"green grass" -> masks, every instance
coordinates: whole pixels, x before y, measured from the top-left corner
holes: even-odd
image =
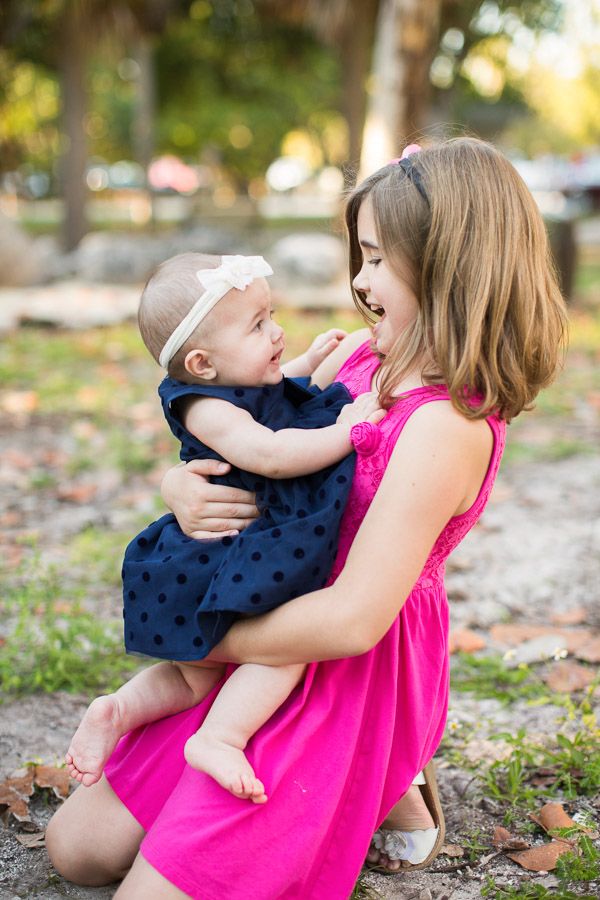
[[[125,655],[122,645],[122,625],[117,621],[102,622],[95,613],[83,607],[83,587],[66,585],[57,568],[42,565],[36,556],[33,561],[28,560],[18,579],[13,578],[2,587],[1,618],[7,630],[0,656],[0,691],[9,696],[18,696],[38,691],[49,693],[60,690],[83,692],[91,694],[116,688],[128,673],[139,667],[139,661]]]
[[[540,884],[522,882],[516,886],[499,886],[494,879],[488,876],[485,884],[481,890],[481,896],[487,900],[549,900],[553,897],[553,900],[597,900],[597,894],[587,894],[576,893],[560,885],[556,888],[547,888]]]
[[[501,656],[474,656],[473,654],[459,653],[452,656],[451,669],[451,681],[453,690],[471,693],[480,698],[494,698],[505,704],[509,704],[521,699],[539,698],[540,690],[547,693],[542,683],[531,668],[525,665],[510,668]]]

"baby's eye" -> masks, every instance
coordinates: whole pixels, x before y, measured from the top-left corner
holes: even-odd
[[[255,328],[255,330],[259,331],[258,332],[262,331],[263,321],[264,320],[260,320],[256,323]]]

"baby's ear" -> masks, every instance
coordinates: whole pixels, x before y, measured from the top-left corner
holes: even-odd
[[[206,351],[199,349],[195,349],[188,352],[184,361],[184,367],[189,374],[194,377],[209,381],[215,379],[217,375],[216,369],[210,360]]]

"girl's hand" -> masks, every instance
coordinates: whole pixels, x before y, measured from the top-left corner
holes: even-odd
[[[348,335],[344,330],[333,328],[317,336],[312,343],[306,352],[306,356],[308,364],[312,373],[323,360],[339,346],[340,342]]]
[[[163,479],[161,487],[162,498],[175,515],[183,532],[190,537],[201,540],[237,534],[258,516],[254,494],[236,488],[211,483],[208,478],[212,475],[222,475],[230,470],[229,464],[207,459],[192,461],[185,465],[178,465],[168,470]]]
[[[367,422],[376,423],[382,420],[388,412],[382,408],[379,403],[377,392],[367,392],[357,397],[354,402],[346,404],[342,409],[337,419],[337,423],[352,426],[361,422]]]

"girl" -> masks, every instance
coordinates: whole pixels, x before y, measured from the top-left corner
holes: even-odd
[[[374,173],[349,196],[346,218],[350,242],[350,268],[356,302],[373,325],[372,340],[346,339],[314,375],[321,386],[337,375],[354,396],[375,387],[388,414],[379,424],[381,439],[359,453],[354,480],[341,528],[338,555],[329,584],[259,617],[236,623],[212,654],[213,659],[273,665],[310,662],[303,684],[252,739],[247,756],[260,765],[271,800],[263,806],[242,803],[223,791],[218,797],[209,779],[185,766],[180,748],[206,714],[211,701],[123,738],[107,766],[107,777],[88,792],[77,791],[57,813],[46,837],[51,858],[64,875],[91,885],[127,875],[115,897],[208,898],[279,900],[345,900],[350,893],[375,830],[384,825],[383,846],[396,856],[412,829],[436,831],[413,778],[433,756],[443,734],[448,696],[448,611],[443,579],[445,559],[480,516],[491,491],[503,450],[506,422],[527,408],[556,372],[565,324],[565,310],[551,266],[544,226],[531,195],[509,162],[489,144],[461,137],[421,151]],[[178,470],[170,479],[171,506],[189,511],[188,496],[196,475]],[[389,864],[374,847],[369,858]]]
[[[337,384],[322,392],[305,390],[297,383],[283,379],[282,371],[308,376],[344,334],[334,330],[318,337],[307,352],[281,369],[284,332],[272,319],[270,292],[265,277],[273,273],[262,257],[210,257],[187,252],[164,262],[151,277],[142,294],[139,312],[140,330],[147,348],[170,373],[159,386],[164,412],[172,431],[182,443],[181,458],[186,461],[198,458],[227,459],[240,468],[222,480],[234,486],[255,490],[262,514],[241,537],[212,541],[201,547],[183,535],[173,515],[164,516],[137,536],[126,549],[123,571],[125,634],[127,651],[170,660],[139,673],[114,694],[95,699],[87,711],[65,757],[72,776],[87,786],[99,780],[104,764],[120,737],[132,728],[191,707],[203,700],[224,674],[224,666],[203,660],[240,615],[257,615],[310,588],[322,587],[333,564],[340,521],[354,470],[354,460],[350,453],[358,422],[383,416],[367,394],[355,405],[345,387]],[[233,794],[262,804],[268,798],[243,752],[250,737],[278,707],[303,675],[304,666],[242,666],[229,678],[199,732],[188,740],[183,753],[190,766],[208,773]]]

